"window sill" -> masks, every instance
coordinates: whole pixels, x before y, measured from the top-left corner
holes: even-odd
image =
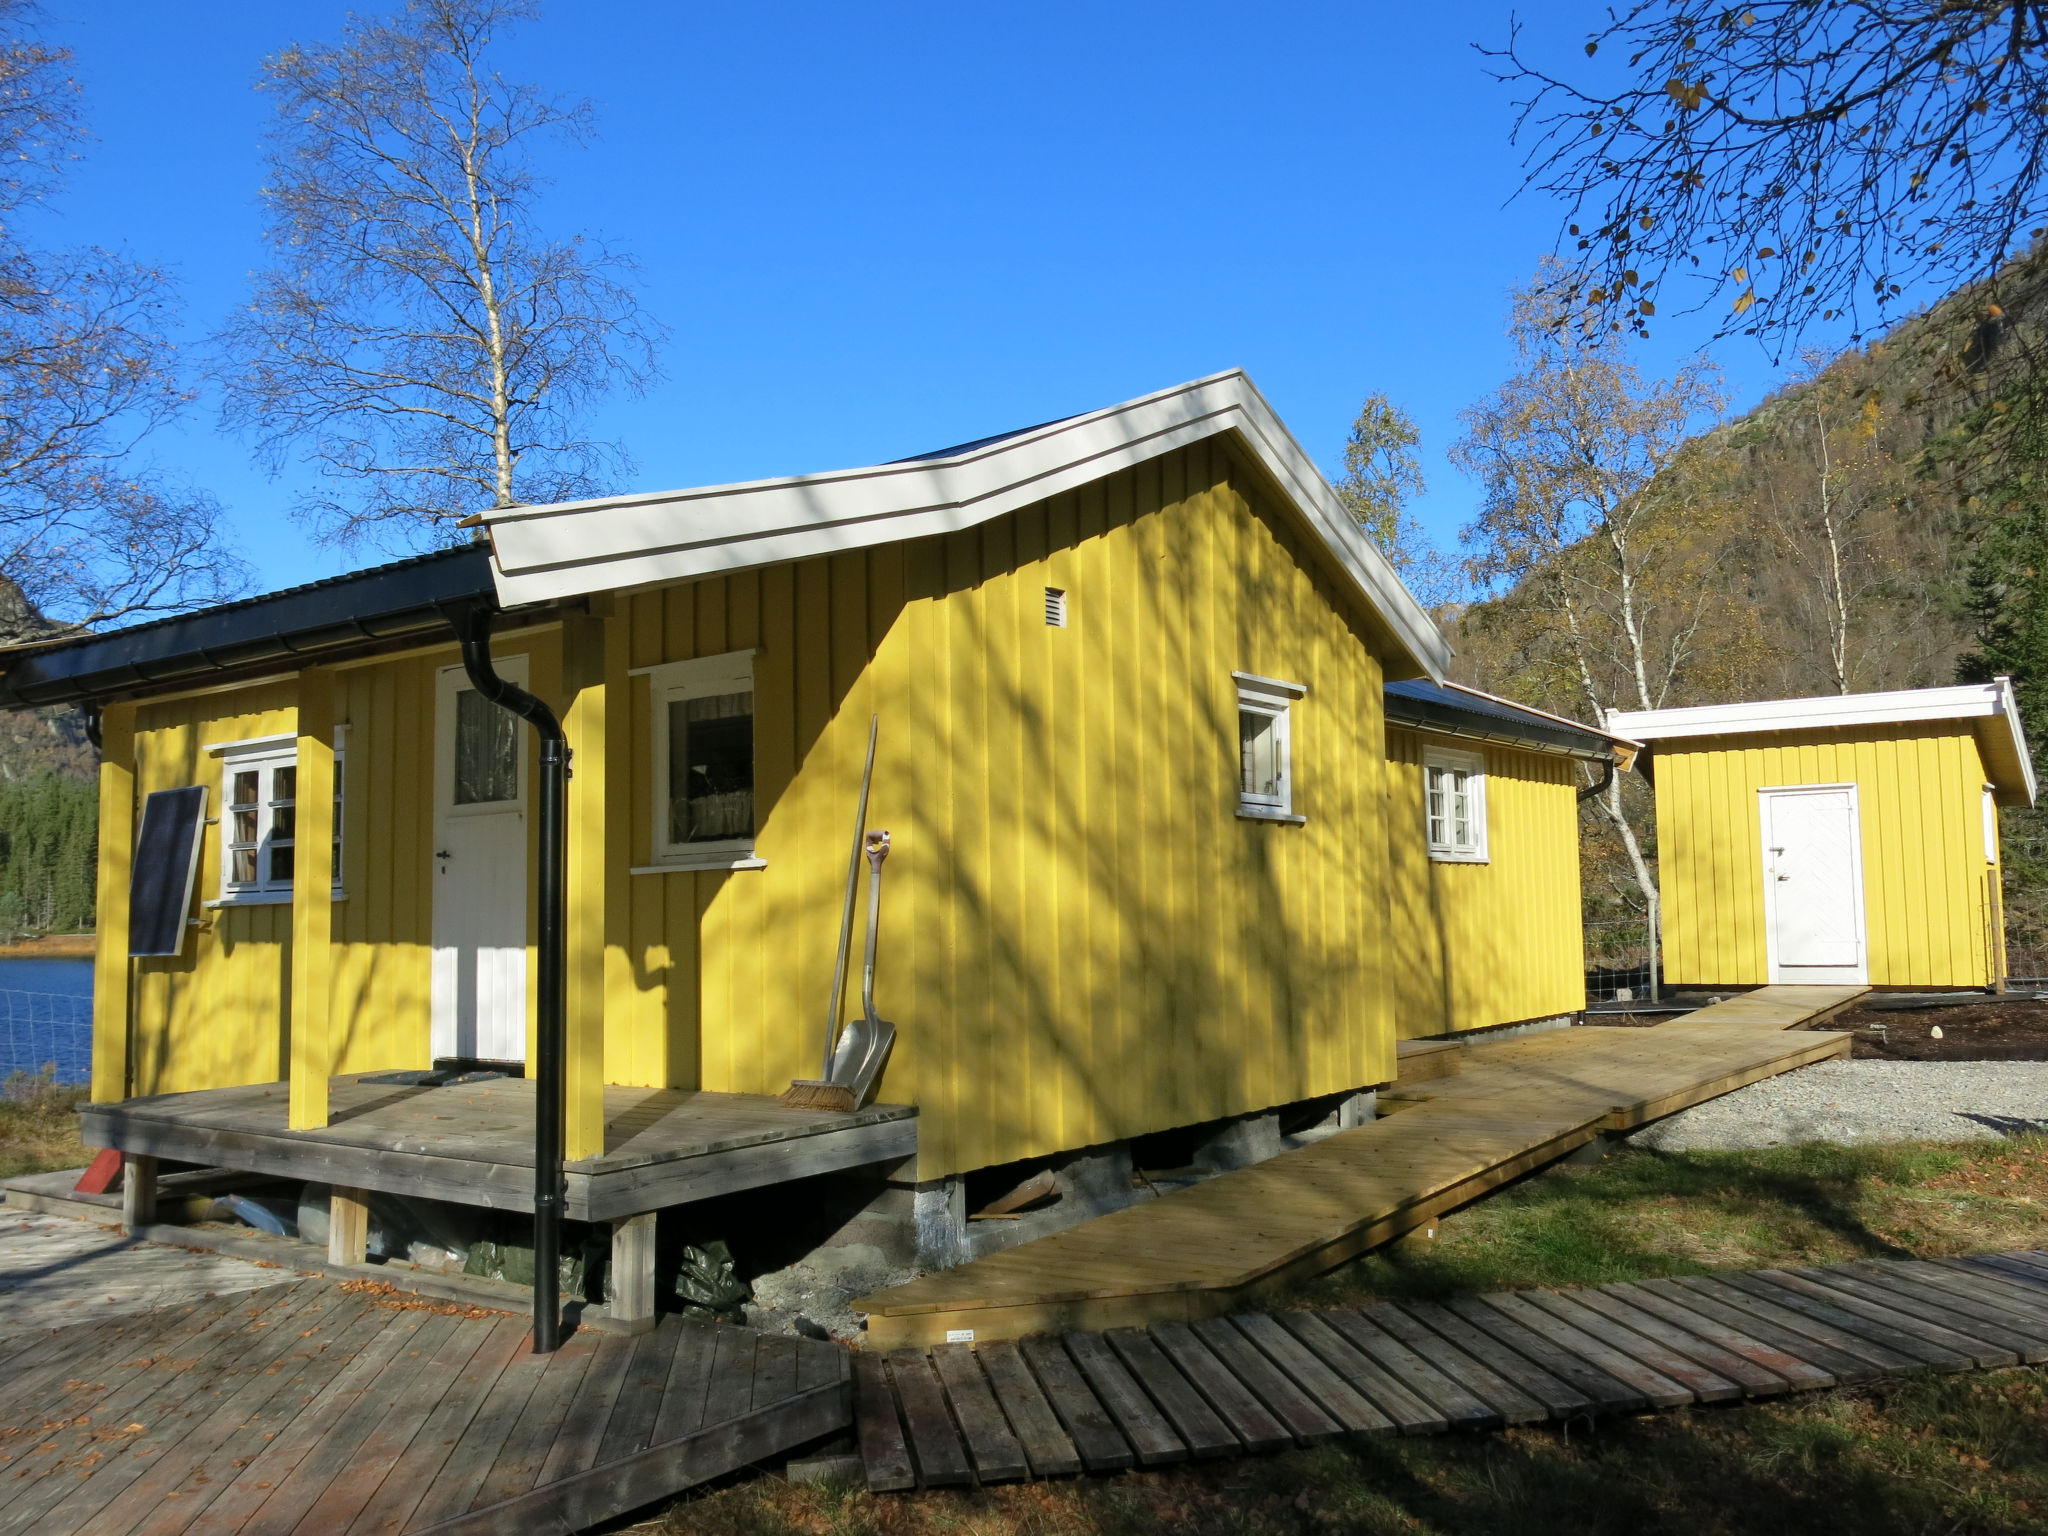
[[[766,860],[747,853],[719,853],[680,857],[664,863],[635,867],[628,870],[631,875],[650,875],[677,872],[689,872],[763,869],[768,865]]]
[[[202,906],[207,909],[212,909],[253,906],[288,905],[293,902],[293,893],[284,891],[251,893],[203,901]],[[335,902],[346,901],[346,893],[336,888],[332,893],[330,899]]]
[[[1236,819],[1273,822],[1292,825],[1306,824],[1306,816],[1284,811],[1277,808],[1246,805],[1241,804],[1235,811]]]
[[[1431,862],[1481,865],[1490,863],[1490,857],[1483,853],[1463,853],[1447,852],[1433,849],[1428,853]]]

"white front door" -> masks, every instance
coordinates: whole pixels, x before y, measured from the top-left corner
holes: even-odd
[[[1764,789],[1760,791],[1764,875],[1764,907],[1771,982],[1778,983],[1842,984],[1868,982],[1857,789],[1853,784]]]
[[[514,716],[487,701],[470,686],[463,668],[455,665],[438,672],[434,766],[435,824],[431,1036],[433,1057],[522,1062],[526,1056],[526,955],[527,911],[524,725]],[[523,687],[528,679],[525,656],[495,659],[498,674]]]

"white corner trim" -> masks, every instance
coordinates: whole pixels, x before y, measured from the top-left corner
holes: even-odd
[[[1441,681],[1451,653],[1434,623],[1339,501],[1316,466],[1242,370],[1233,370],[933,459],[921,459],[821,474],[486,512],[497,593],[507,607],[705,577],[818,555],[963,530],[1205,439],[1233,431],[1274,480],[1419,668]]]
[[[1261,694],[1279,698],[1298,699],[1305,697],[1308,690],[1306,684],[1284,681],[1242,671],[1233,670],[1231,675],[1238,685],[1241,693]]]
[[[209,755],[227,756],[276,751],[295,746],[299,738],[296,731],[208,744],[203,750]]]
[[[683,858],[660,864],[632,867],[629,871],[630,875],[656,875],[672,873],[730,870],[754,870],[767,868],[767,861],[753,854],[709,854]]]

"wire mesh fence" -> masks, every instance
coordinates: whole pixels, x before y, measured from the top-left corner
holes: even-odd
[[[21,1075],[28,1077],[44,1076],[58,1084],[81,1084],[89,1081],[91,1064],[91,997],[0,989],[0,1083]]]
[[[1583,924],[1587,998],[1589,1003],[1639,999],[1647,995],[1651,978],[1651,949],[1648,926],[1644,919],[1589,919]]]

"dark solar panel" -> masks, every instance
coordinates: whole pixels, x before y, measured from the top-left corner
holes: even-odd
[[[198,863],[208,793],[204,785],[154,792],[146,798],[142,824],[135,846],[130,877],[130,956],[172,956],[182,951]]]

